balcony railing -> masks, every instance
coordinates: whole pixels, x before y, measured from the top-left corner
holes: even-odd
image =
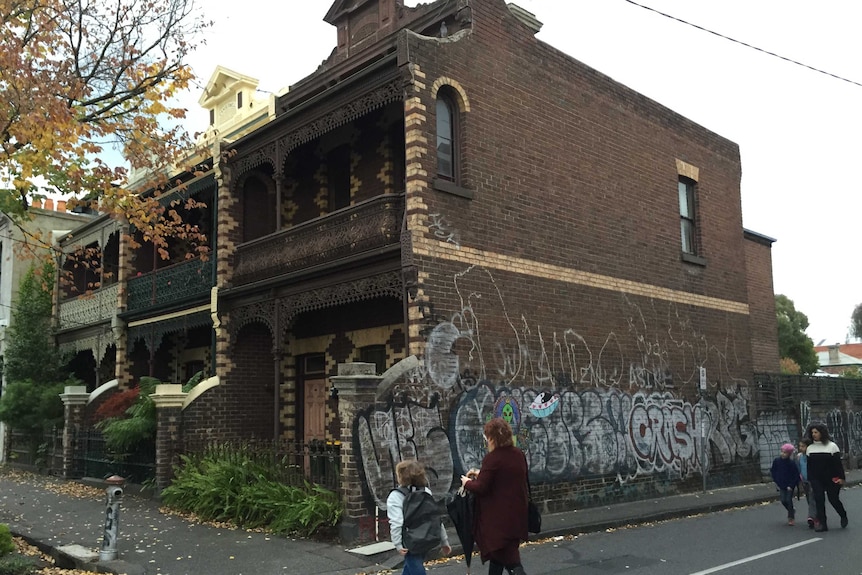
[[[98,289],[91,293],[68,299],[59,304],[59,317],[60,329],[71,329],[91,325],[111,319],[116,312],[119,284],[115,284]]]
[[[400,231],[404,208],[404,196],[399,194],[385,194],[355,205],[249,242],[237,247],[233,285],[242,285],[278,276],[330,261],[399,243]]]
[[[128,292],[127,311],[133,311],[160,306],[206,294],[210,291],[212,285],[213,253],[206,262],[199,259],[189,260],[134,277],[128,281]]]

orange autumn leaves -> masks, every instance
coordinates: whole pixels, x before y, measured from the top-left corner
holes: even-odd
[[[189,87],[194,78],[184,59],[200,43],[207,25],[191,0],[0,0],[0,210],[12,217],[24,218],[27,199],[46,190],[69,198],[69,209],[82,202],[126,221],[155,238],[195,235],[196,230],[182,221],[174,207],[140,192],[171,187],[167,176],[187,169],[183,164],[195,157],[191,139],[181,126],[186,111],[174,104],[176,95]],[[137,181],[133,190],[127,187],[127,166],[148,177]]]

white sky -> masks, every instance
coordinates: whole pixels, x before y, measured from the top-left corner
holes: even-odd
[[[862,88],[726,40],[621,0],[515,0],[545,24],[537,37],[575,58],[740,145],[742,164],[742,198],[744,227],[778,240],[773,246],[774,292],[786,294],[811,321],[807,334],[817,343],[845,342],[854,305],[862,301],[859,258],[856,254],[862,199],[854,170],[860,165],[862,123]],[[862,84],[862,36],[857,29],[862,17],[860,0],[697,0],[636,0],[646,6],[757,47]],[[218,64],[260,80],[260,89],[274,92],[312,73],[335,45],[336,30],[321,20],[333,2],[326,0],[272,2],[268,0],[206,0],[203,7],[215,23],[206,43],[190,59],[202,86]],[[209,120],[197,105],[199,90],[189,97],[189,131],[201,131]]]

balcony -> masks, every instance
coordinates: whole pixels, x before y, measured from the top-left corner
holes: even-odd
[[[60,330],[79,328],[110,320],[116,312],[119,284],[115,284],[95,290],[91,293],[71,298],[59,303],[59,326]]]
[[[324,263],[374,250],[399,243],[404,207],[404,196],[400,194],[385,194],[355,205],[249,242],[237,247],[233,284],[239,286],[283,275]]]
[[[128,281],[128,292],[127,311],[132,312],[154,307],[164,306],[176,302],[184,301],[209,294],[212,285],[213,253],[207,261],[196,259],[186,261],[134,277]]]

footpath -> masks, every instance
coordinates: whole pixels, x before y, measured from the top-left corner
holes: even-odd
[[[157,500],[127,494],[122,501],[119,524],[118,561],[98,561],[105,518],[105,493],[103,489],[81,483],[7,470],[0,474],[0,523],[8,523],[13,533],[58,559],[58,566],[107,573],[134,575],[268,575],[291,574],[348,575],[369,574],[396,567],[401,560],[392,550],[368,556],[353,553],[344,545],[279,536],[196,523],[175,515],[161,512]],[[543,515],[542,539],[591,532],[747,506],[778,499],[772,483],[758,483]],[[847,486],[862,483],[862,470],[852,470],[847,473]],[[457,535],[452,530],[453,555],[460,552]]]

